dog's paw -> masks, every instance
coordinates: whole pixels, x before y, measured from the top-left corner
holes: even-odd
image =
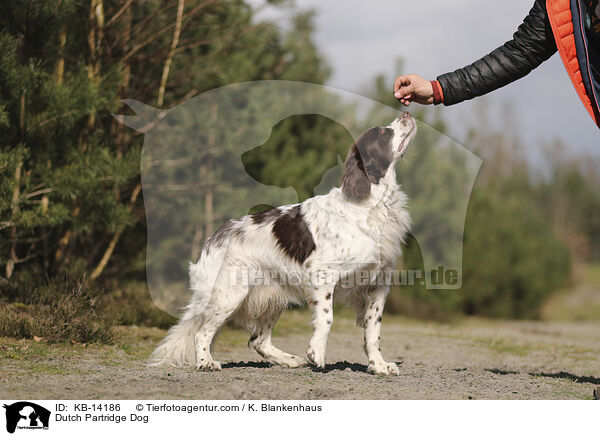
[[[293,355],[286,359],[286,361],[281,365],[290,368],[296,368],[304,366],[307,366],[308,364],[307,360],[303,358],[298,356]]]
[[[325,367],[325,355],[322,353],[317,353],[311,348],[310,347],[307,353],[307,359],[309,364],[316,366],[319,368],[324,369]]]
[[[400,371],[398,367],[395,363],[387,362],[383,362],[385,361],[379,362],[369,361],[368,372],[373,374],[380,375],[399,375]]]
[[[201,362],[197,365],[197,369],[201,371],[210,372],[217,371],[221,370],[221,366],[219,362],[212,360],[206,360],[204,359],[200,361]]]
[[[300,357],[295,355],[286,354],[282,356],[276,356],[266,359],[272,364],[287,368],[295,368],[308,365],[308,362],[304,359]]]

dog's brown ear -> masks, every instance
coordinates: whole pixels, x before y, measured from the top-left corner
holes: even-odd
[[[345,164],[345,166],[342,177],[342,191],[350,197],[361,200],[366,198],[370,195],[371,187],[371,183],[369,180],[365,171],[364,165],[356,144],[354,144],[350,149]]]

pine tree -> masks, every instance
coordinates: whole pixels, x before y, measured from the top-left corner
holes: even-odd
[[[119,124],[110,114],[122,110],[120,98],[132,98],[163,108],[173,107],[209,89],[240,81],[284,78],[322,83],[329,73],[311,40],[310,14],[299,14],[291,31],[286,35],[273,23],[255,22],[252,8],[242,1],[202,0],[181,0],[133,2],[126,0],[29,0],[25,2],[3,2],[0,6],[0,206],[0,275],[13,282],[26,277],[50,278],[67,270],[96,278],[109,273],[124,274],[144,270],[145,222],[139,171],[142,136]],[[207,184],[196,222],[185,224],[197,226],[196,249],[214,229],[220,215],[213,205],[214,187]],[[201,170],[209,173],[215,170],[214,156],[206,160]]]

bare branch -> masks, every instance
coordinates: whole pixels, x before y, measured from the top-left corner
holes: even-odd
[[[106,27],[110,26],[113,23],[119,18],[128,7],[130,7],[133,2],[133,0],[128,0],[112,17],[108,20],[105,26]]]
[[[1,230],[12,227],[15,225],[14,222],[10,221],[2,221],[4,222],[0,222],[0,230]]]
[[[239,37],[252,30],[254,30],[269,26],[269,23],[262,23],[255,25],[245,26],[241,28],[236,28],[232,31],[219,37],[211,38],[193,42],[191,43],[181,45],[177,48],[176,52],[184,51],[190,49],[199,47],[217,42],[236,39]]]
[[[55,188],[47,188],[45,189],[44,189],[32,192],[26,195],[25,198],[29,199],[30,198],[40,195],[52,192],[56,190]]]
[[[161,77],[160,82],[157,100],[157,106],[161,107],[164,101],[165,90],[168,77],[170,70],[171,63],[177,47],[181,33],[183,15],[185,0],[179,0],[175,25],[175,28],[172,41],[168,55],[164,65]]]
[[[39,122],[34,128],[38,128],[52,122],[57,121],[60,119],[65,118],[70,116],[76,112],[75,110],[71,110],[66,112],[59,115],[57,115],[53,117],[47,118]]]
[[[17,264],[26,262],[31,259],[38,256],[38,253],[33,253],[33,254],[25,256],[24,258],[19,258],[14,260],[14,263]]]
[[[113,253],[117,243],[120,237],[125,229],[125,225],[121,224],[113,236],[109,244],[100,261],[96,267],[90,275],[90,279],[94,280],[99,277],[108,263]],[[127,209],[130,213],[141,191],[141,183],[138,183],[135,187],[131,195]]]
[[[165,27],[158,32],[152,34],[145,39],[141,42],[137,44],[124,56],[118,62],[125,62],[130,59],[133,55],[146,46],[155,40],[163,34],[168,31],[175,27],[176,22]],[[211,4],[212,4],[217,2],[221,0],[207,0],[201,4],[184,15],[182,19],[182,24],[190,18],[194,16],[201,10]]]

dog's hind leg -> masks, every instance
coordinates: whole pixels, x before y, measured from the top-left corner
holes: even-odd
[[[368,293],[358,309],[357,318],[358,323],[364,327],[364,348],[368,358],[368,371],[375,374],[395,375],[399,375],[399,369],[395,363],[385,361],[380,350],[381,329],[382,317],[385,301],[390,290],[389,286],[379,286]]]
[[[307,364],[306,360],[298,356],[287,353],[275,347],[272,343],[272,330],[281,315],[282,310],[278,308],[266,312],[258,319],[254,322],[251,328],[251,337],[247,345],[256,351],[269,362],[276,365],[293,368],[303,366]]]
[[[231,289],[213,291],[213,298],[207,310],[206,319],[195,335],[196,357],[196,364],[198,369],[206,371],[214,371],[222,369],[220,363],[214,360],[211,354],[211,350],[215,337],[219,330],[240,305],[248,293],[248,287],[237,286],[234,293]]]

